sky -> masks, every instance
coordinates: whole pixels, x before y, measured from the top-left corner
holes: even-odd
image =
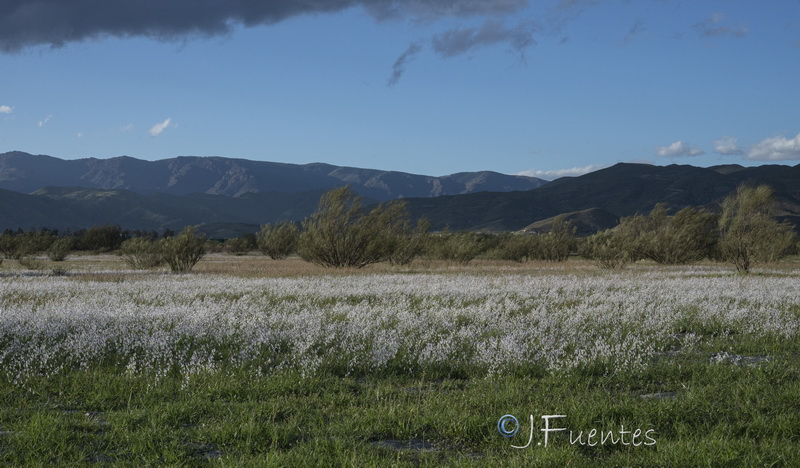
[[[800,143],[800,0],[703,0],[236,0],[2,0],[0,7],[0,152],[16,150],[68,159],[128,156],[149,160],[186,156],[218,156],[302,164],[314,162],[433,175],[485,170],[547,178],[579,174],[621,162],[706,165],[799,164]]]

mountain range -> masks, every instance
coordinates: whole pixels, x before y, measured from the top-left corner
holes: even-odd
[[[151,162],[130,158],[64,160],[48,156],[15,152],[0,154],[0,229],[43,227],[73,230],[106,223],[117,224],[129,229],[177,230],[187,225],[201,225],[201,231],[213,237],[227,237],[257,230],[259,225],[284,220],[300,220],[312,213],[321,195],[330,188],[348,184],[370,204],[403,197],[413,218],[428,217],[434,229],[502,231],[545,231],[554,216],[565,213],[583,235],[614,226],[620,217],[649,212],[656,203],[666,203],[673,211],[689,205],[718,211],[720,201],[742,183],[771,185],[775,193],[779,217],[800,226],[800,166],[768,165],[756,167],[729,165],[706,168],[684,165],[659,166],[623,163],[578,177],[565,177],[548,183],[536,178],[506,175],[487,171],[437,177],[378,170],[342,167],[319,163],[299,165],[217,157],[182,157]]]
[[[36,155],[20,152],[0,153],[0,188],[27,194],[45,187],[78,187],[109,190],[125,190],[145,195],[157,193],[173,195],[205,194],[237,197],[249,193],[279,192],[289,193],[330,189],[347,183],[359,194],[377,201],[385,201],[401,198],[455,195],[483,191],[505,192],[534,189],[548,183],[538,178],[504,174],[488,171],[459,173],[438,177],[399,172],[336,166],[317,162],[303,165],[217,157],[200,157],[188,156],[152,161],[123,156],[106,159],[89,158],[73,160],[66,160],[44,155]]]

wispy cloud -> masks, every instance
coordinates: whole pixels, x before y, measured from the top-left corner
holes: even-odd
[[[608,165],[587,165],[589,166],[575,167],[567,169],[547,170],[542,170],[532,169],[519,172],[515,175],[520,175],[540,178],[548,180],[553,180],[562,177],[571,177],[583,175],[592,172],[609,167]]]
[[[12,107],[5,105],[0,105],[0,114],[11,114],[13,111],[13,107]]]
[[[510,45],[513,50],[523,55],[524,50],[535,43],[533,36],[534,28],[532,23],[522,23],[514,27],[508,27],[500,20],[488,20],[480,27],[450,29],[433,37],[432,44],[436,53],[443,57],[452,57],[469,52],[477,48],[505,43]]]
[[[171,119],[172,118],[168,118],[162,122],[156,124],[149,130],[150,136],[156,137],[160,135],[163,131],[172,126]]]
[[[53,116],[52,115],[48,115],[42,120],[37,122],[38,127],[43,127],[51,120]]]
[[[645,24],[643,19],[639,18],[631,27],[626,35],[622,41],[623,45],[627,45],[635,39],[640,36],[648,30]]]
[[[714,141],[714,151],[722,155],[741,155],[745,152],[738,146],[737,142],[737,138],[730,136],[726,136]]]
[[[741,25],[733,27],[722,25],[726,18],[723,13],[715,13],[703,21],[694,25],[695,28],[702,37],[711,37],[730,36],[738,38],[744,38],[749,32],[747,25]]]
[[[745,157],[751,160],[773,161],[786,160],[800,160],[800,132],[795,137],[790,139],[783,136],[777,136],[764,139],[756,144],[748,150]]]
[[[657,148],[656,154],[661,157],[692,157],[704,154],[704,151],[698,148],[693,147],[683,141],[679,140],[667,146],[662,146]]]
[[[422,50],[422,46],[418,43],[412,43],[397,59],[394,64],[392,74],[387,82],[388,86],[393,86],[397,84],[404,73],[406,65]]]
[[[122,132],[129,132],[133,130],[134,129],[134,125],[131,123],[130,123],[126,125],[119,128],[121,129],[118,129]]]

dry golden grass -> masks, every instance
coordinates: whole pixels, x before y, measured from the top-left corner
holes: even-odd
[[[249,255],[238,256],[226,253],[209,253],[193,269],[192,274],[211,275],[224,275],[244,277],[290,277],[324,275],[359,275],[392,273],[419,274],[429,273],[444,274],[572,274],[578,276],[595,275],[611,271],[601,269],[593,262],[574,257],[563,263],[536,261],[521,263],[510,261],[483,259],[476,259],[465,265],[443,260],[419,259],[406,266],[398,266],[385,263],[370,265],[363,268],[327,268],[307,262],[296,256],[281,260],[275,260],[252,251]],[[16,260],[5,259],[0,266],[0,271],[9,274],[39,274],[43,275],[66,274],[78,280],[118,282],[156,274],[169,274],[169,269],[165,267],[142,271],[131,270],[119,255],[112,254],[95,254],[73,253],[63,262],[52,262],[45,256],[39,256],[34,259],[35,270],[27,267]],[[754,272],[764,271],[777,272],[800,269],[800,257],[795,256],[778,263],[759,265]],[[641,261],[626,267],[623,271],[634,273],[656,268],[663,269],[674,268],[684,270],[686,266],[662,266],[646,261]],[[719,262],[705,261],[694,266],[701,268],[705,267],[721,271],[732,270],[731,266]]]

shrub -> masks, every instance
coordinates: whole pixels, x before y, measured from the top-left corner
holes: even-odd
[[[629,238],[623,230],[616,229],[602,231],[587,238],[583,241],[581,255],[596,262],[604,268],[614,269],[621,268],[632,261]]]
[[[321,197],[317,211],[303,222],[303,230],[298,241],[298,253],[304,260],[327,267],[352,267],[361,268],[369,264],[385,261],[390,257],[397,236],[402,232],[404,223],[408,216],[404,202],[394,202],[380,205],[366,214],[362,209],[361,197],[346,186],[329,191]]]
[[[79,250],[86,250],[98,252],[108,252],[118,249],[121,244],[124,240],[123,234],[119,225],[111,225],[107,224],[102,226],[92,226],[87,230],[80,233],[76,233],[76,248]]]
[[[196,234],[196,228],[193,226],[188,226],[179,235],[162,239],[159,242],[164,260],[169,266],[173,273],[185,273],[191,271],[196,264],[205,254],[205,237]]]
[[[47,254],[51,261],[57,262],[64,261],[68,255],[71,251],[74,243],[72,238],[59,238],[52,242],[47,250]]]
[[[767,186],[752,187],[740,186],[735,193],[726,198],[722,204],[722,212],[718,224],[720,236],[719,245],[719,253],[724,260],[733,264],[739,272],[749,272],[754,263],[776,261],[784,257],[795,242],[795,236],[792,227],[785,223],[779,223],[772,217],[772,190]]]
[[[400,265],[407,265],[412,263],[415,259],[421,255],[425,248],[428,241],[428,234],[430,227],[430,223],[425,217],[418,220],[415,230],[410,230],[408,221],[405,224],[401,233],[397,235],[394,241],[394,245],[388,259],[391,264]]]
[[[536,253],[539,249],[539,244],[540,236],[532,234],[520,233],[501,236],[499,245],[490,252],[492,258],[511,261],[522,262],[536,258]]]
[[[161,244],[150,239],[140,237],[124,241],[120,247],[120,252],[126,264],[133,269],[151,269],[163,265],[165,261],[161,248]]]
[[[275,260],[284,259],[296,251],[299,237],[299,230],[296,224],[292,222],[285,221],[274,225],[272,224],[263,225],[257,236],[257,245],[258,249],[262,254],[266,255]]]
[[[224,241],[224,250],[235,255],[240,256],[245,255],[256,248],[255,242],[248,237],[242,236],[240,237],[230,238]]]
[[[576,245],[575,235],[576,229],[572,224],[566,221],[563,215],[559,215],[553,221],[551,231],[539,237],[536,252],[536,258],[548,261],[566,261]]]
[[[452,233],[446,232],[437,236],[432,243],[431,249],[434,257],[442,260],[453,261],[462,264],[467,264],[480,254],[486,250],[485,242],[481,242],[485,239],[473,233],[465,232]]]
[[[646,258],[661,264],[686,264],[695,262],[712,255],[717,241],[716,222],[716,215],[696,208],[687,207],[679,211],[673,216],[668,216],[666,204],[657,204],[647,217],[639,215],[621,220],[621,225],[627,228],[632,236],[632,242],[635,258]]]

